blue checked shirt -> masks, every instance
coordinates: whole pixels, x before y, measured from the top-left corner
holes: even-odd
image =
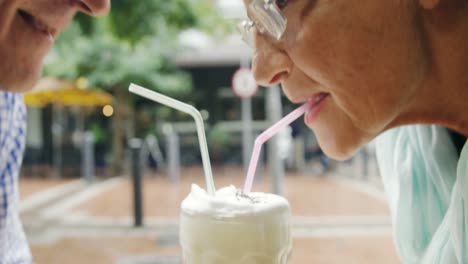
[[[22,160],[25,145],[26,125],[26,111],[22,95],[18,94],[0,91],[0,264],[21,264],[32,263],[32,258],[19,216],[18,205],[19,200],[18,183],[18,176]]]

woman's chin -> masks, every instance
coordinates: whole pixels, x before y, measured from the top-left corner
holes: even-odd
[[[350,128],[345,130],[341,129],[334,129],[330,128],[324,130],[318,129],[314,129],[315,134],[319,145],[324,153],[329,157],[336,160],[346,160],[350,158],[357,153],[364,144],[368,143],[372,139],[368,136],[364,135],[358,131]]]
[[[326,144],[321,144],[319,140],[319,144],[321,147],[323,152],[329,157],[335,160],[342,161],[350,159],[350,158],[358,152],[359,148],[344,148],[339,146],[333,145],[335,146],[331,146],[325,143]]]

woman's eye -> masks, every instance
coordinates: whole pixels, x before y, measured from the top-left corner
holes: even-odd
[[[289,1],[290,0],[275,0],[274,2],[277,7],[281,10],[285,8],[287,5]]]

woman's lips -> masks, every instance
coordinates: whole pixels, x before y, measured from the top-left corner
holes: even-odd
[[[324,105],[325,100],[329,97],[330,94],[326,93],[322,93],[315,95],[308,100],[313,102],[312,105],[305,115],[304,120],[306,124],[312,124],[315,119],[316,119]]]

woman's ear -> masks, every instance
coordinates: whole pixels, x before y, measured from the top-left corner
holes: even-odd
[[[424,8],[427,9],[432,9],[436,7],[440,2],[440,0],[419,0],[420,5]]]

